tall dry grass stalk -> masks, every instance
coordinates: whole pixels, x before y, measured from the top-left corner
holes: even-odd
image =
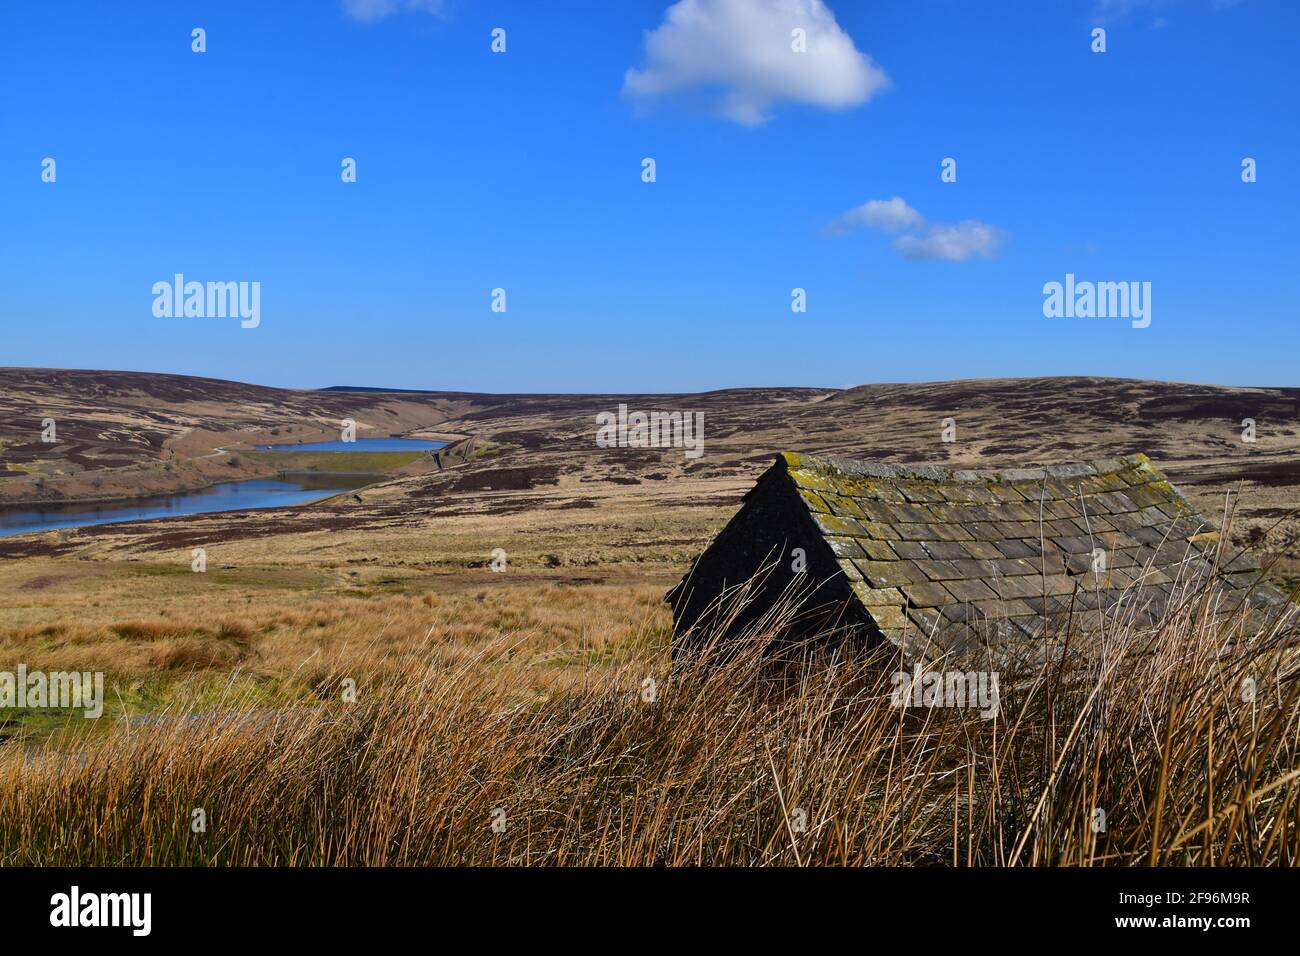
[[[1268,621],[1215,612],[1213,590],[1186,588],[1161,624],[1146,627],[1116,614],[1096,637],[1023,673],[1002,675],[1000,711],[991,720],[970,709],[902,709],[891,703],[890,660],[810,648],[776,668],[765,651],[791,609],[786,603],[764,617],[722,655],[702,650],[655,674],[636,661],[617,665],[597,682],[539,693],[502,664],[514,647],[500,640],[454,660],[419,647],[359,686],[356,704],[331,691],[321,705],[271,710],[233,695],[208,712],[166,712],[91,735],[70,728],[37,749],[0,747],[0,861],[5,864],[280,865],[998,865],[1291,864],[1300,859],[1300,688],[1288,649],[1297,622],[1291,605]],[[195,808],[206,813],[206,832],[192,832]]]

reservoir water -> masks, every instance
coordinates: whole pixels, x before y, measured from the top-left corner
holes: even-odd
[[[247,509],[283,507],[310,502],[375,482],[376,477],[321,474],[278,479],[257,479],[217,484],[197,491],[104,503],[75,503],[21,507],[0,510],[0,537],[65,528]]]
[[[395,437],[387,438],[361,438],[351,442],[335,441],[295,444],[268,444],[256,446],[259,451],[308,452],[391,452],[433,450],[444,447],[446,442]]]
[[[237,510],[283,507],[307,503],[370,484],[380,479],[380,475],[349,475],[322,471],[281,476],[277,479],[260,479],[221,483],[196,491],[101,503],[73,503],[18,507],[0,510],[0,537],[65,528]],[[446,446],[446,442],[390,437],[386,438],[362,438],[351,442],[333,441],[298,444],[257,445],[259,451],[282,452],[404,452],[432,451]]]

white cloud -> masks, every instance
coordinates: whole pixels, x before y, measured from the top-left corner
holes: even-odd
[[[906,258],[917,260],[941,260],[957,262],[973,258],[991,258],[1004,241],[1003,232],[989,225],[975,220],[965,220],[955,225],[936,224],[923,236],[901,236],[892,243],[893,248]]]
[[[885,200],[871,200],[841,215],[827,227],[827,232],[833,235],[844,235],[858,227],[863,226],[896,233],[923,227],[925,223],[924,217],[898,196]]]
[[[347,16],[360,21],[370,21],[379,20],[398,12],[421,11],[433,14],[441,13],[445,5],[444,0],[342,0],[342,7]]]
[[[971,258],[991,258],[1005,241],[1005,234],[997,228],[970,218],[954,225],[938,224],[928,225],[924,216],[900,197],[895,196],[887,200],[871,200],[839,216],[826,227],[826,235],[843,236],[861,226],[899,235],[891,244],[894,250],[906,258],[916,260],[964,261]]]
[[[666,10],[663,22],[645,37],[644,66],[626,72],[623,93],[645,100],[699,90],[719,96],[714,108],[719,115],[744,125],[758,125],[770,119],[770,108],[778,102],[790,101],[838,110],[863,103],[889,84],[888,76],[865,54],[859,51],[822,0],[679,0]],[[798,27],[806,32],[806,53],[792,50],[792,32]]]

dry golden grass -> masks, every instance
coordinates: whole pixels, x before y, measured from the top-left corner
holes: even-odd
[[[510,582],[488,572],[443,594],[307,594],[288,590],[260,596],[258,602],[216,601],[202,592],[138,608],[126,598],[113,602],[109,583],[99,603],[78,613],[47,598],[47,623],[21,626],[0,634],[0,662],[11,669],[19,660],[33,671],[104,671],[108,676],[110,712],[118,708],[111,691],[149,683],[159,695],[158,684],[184,683],[164,697],[180,705],[196,684],[251,683],[283,695],[312,694],[321,682],[343,674],[359,681],[404,665],[417,647],[428,659],[452,666],[465,659],[478,659],[484,647],[499,645],[522,685],[550,686],[591,679],[588,673],[629,657],[652,661],[668,636],[672,622],[659,584],[573,586],[515,575]],[[122,617],[124,607],[151,615]],[[502,581],[497,587],[484,586],[484,576]]]
[[[146,669],[159,646],[183,661],[190,642],[228,644],[247,653],[218,694],[160,708],[143,721],[118,718],[95,734],[74,723],[37,746],[0,748],[0,862],[7,864],[584,865],[716,864],[1248,865],[1296,863],[1300,851],[1300,685],[1286,651],[1295,629],[1295,607],[1265,623],[1209,615],[1210,595],[1192,595],[1156,629],[1116,623],[1099,642],[1078,645],[1070,660],[1004,679],[1000,713],[990,720],[968,709],[903,710],[890,704],[889,662],[809,654],[778,668],[756,651],[782,622],[770,620],[734,653],[669,664],[657,592],[555,587],[539,592],[495,588],[448,597],[339,598],[261,609],[237,625],[210,624],[206,638],[181,637],[160,621],[124,622],[101,640],[144,649],[134,666]],[[312,689],[298,702],[272,706],[239,678],[243,668]],[[196,808],[207,814],[204,833],[191,829]]]

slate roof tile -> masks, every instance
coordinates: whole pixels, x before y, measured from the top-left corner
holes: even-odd
[[[956,542],[970,558],[992,560],[1007,557],[994,543],[986,541],[972,540]]]
[[[928,582],[924,583],[912,583],[902,589],[908,601],[914,606],[937,608],[954,603],[954,596],[940,584],[936,582]]]
[[[939,540],[937,541],[922,541],[921,546],[930,557],[937,559],[965,559],[970,557],[969,553],[960,542]]]
[[[850,582],[860,582],[864,580],[863,576],[853,563],[851,559],[839,559],[837,562],[845,576]]]
[[[846,536],[828,536],[824,538],[837,558],[866,558],[866,553],[854,537]]]
[[[988,579],[987,583],[997,596],[1004,598],[1022,598],[1042,595],[1042,576],[1025,575],[1013,577],[1000,577]]]
[[[1029,557],[1040,553],[1039,549],[1033,546],[1027,541],[1023,539],[1007,539],[993,541],[992,546],[1004,557],[1008,558]]]
[[[844,516],[865,519],[867,516],[855,500],[832,492],[825,492],[821,496],[824,502],[829,505],[832,513],[838,516]]]
[[[814,515],[814,519],[823,532],[828,535],[842,535],[852,537],[869,537],[867,530],[856,518],[827,515],[819,513]]]
[[[829,514],[831,510],[829,506],[823,498],[814,492],[806,489],[800,488],[799,493],[812,512]]]
[[[961,579],[946,583],[949,591],[958,601],[969,602],[991,599],[1000,596],[987,583],[978,579]]]
[[[1016,599],[1004,600],[1000,599],[976,601],[974,606],[988,617],[999,618],[1034,615],[1035,611],[1031,606],[1024,601]]]
[[[974,540],[974,536],[963,525],[955,523],[950,523],[931,526],[939,540],[958,541]]]
[[[869,584],[877,588],[892,587],[901,588],[910,583],[927,581],[928,578],[916,563],[904,560],[887,562],[861,560],[855,562]]]
[[[877,589],[864,585],[860,587],[855,587],[854,592],[865,605],[869,606],[889,605],[902,606],[905,600],[901,592],[894,588]]]
[[[890,561],[899,560],[899,556],[887,541],[868,538],[861,538],[858,543],[872,560],[881,561]]]
[[[913,560],[928,560],[931,556],[926,550],[922,542],[918,541],[904,540],[900,539],[890,542],[893,549],[897,554],[899,558]]]
[[[939,559],[932,559],[918,562],[918,564],[930,579],[938,581],[960,579],[966,576],[965,572],[959,569],[953,561]]]

